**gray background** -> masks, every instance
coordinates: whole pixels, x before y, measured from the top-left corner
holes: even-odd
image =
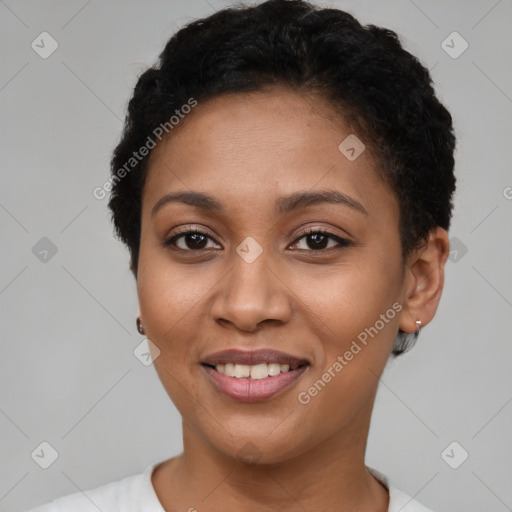
[[[0,299],[2,356],[0,360],[0,511],[20,511],[79,490],[84,490],[140,472],[148,465],[181,452],[181,423],[152,366],[144,366],[132,353],[143,339],[135,330],[137,302],[134,280],[129,271],[127,251],[113,237],[105,200],[95,200],[91,192],[108,178],[108,161],[119,136],[126,105],[138,74],[154,61],[169,37],[183,24],[230,4],[219,0],[155,1],[0,1],[1,65],[0,90],[2,162],[0,196],[1,255]],[[438,95],[452,113],[458,138],[457,163],[458,188],[451,236],[456,251],[447,264],[445,291],[435,320],[425,328],[412,352],[389,364],[383,376],[376,403],[367,452],[367,464],[387,474],[398,486],[437,512],[512,511],[512,389],[510,320],[512,304],[511,238],[512,196],[511,150],[512,76],[510,59],[512,6],[511,0],[461,1],[388,0],[376,2],[321,2],[350,11],[364,23],[375,23],[398,31],[407,49],[419,57],[431,70]],[[48,32],[60,45],[51,56],[43,60],[30,46],[43,30]],[[456,59],[447,54],[440,44],[455,30],[469,43],[469,48]],[[48,469],[42,469],[30,455],[45,440],[60,454]],[[44,262],[33,248],[45,236],[58,250]],[[440,455],[453,440],[460,444],[450,454],[452,464],[460,460],[463,448],[470,457],[455,470]]]

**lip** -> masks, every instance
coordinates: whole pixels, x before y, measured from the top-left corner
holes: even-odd
[[[232,399],[244,402],[256,402],[270,399],[292,387],[308,368],[310,362],[306,359],[272,349],[265,348],[251,351],[232,349],[220,351],[205,357],[201,364],[202,369],[216,389]],[[260,379],[230,377],[215,370],[215,365],[229,363],[249,365],[253,365],[270,362],[286,364],[297,369]]]
[[[308,365],[302,366],[296,369],[274,376],[270,376],[262,379],[254,379],[230,377],[217,371],[213,368],[205,365],[201,365],[210,380],[216,389],[233,399],[244,402],[255,402],[267,400],[288,389],[294,384],[307,369]]]
[[[217,352],[207,356],[203,359],[202,363],[212,366],[219,364],[232,363],[236,364],[253,365],[272,362],[282,364],[287,364],[293,367],[309,364],[309,360],[268,348],[261,349],[251,351],[236,349],[230,349]]]

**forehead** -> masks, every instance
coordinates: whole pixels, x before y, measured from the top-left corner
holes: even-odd
[[[299,190],[334,189],[356,198],[370,210],[378,210],[385,207],[396,209],[395,200],[391,190],[378,175],[367,141],[365,148],[355,160],[348,159],[343,140],[353,141],[354,134],[338,110],[334,110],[329,103],[315,96],[302,94],[283,88],[274,88],[263,92],[232,94],[226,94],[197,105],[175,130],[154,149],[150,159],[143,198],[143,210],[147,213],[164,193],[177,191],[198,190],[215,196],[231,205],[261,206],[264,202],[271,207],[270,199],[278,194],[290,194]]]

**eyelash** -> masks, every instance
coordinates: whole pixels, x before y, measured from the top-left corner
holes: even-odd
[[[334,247],[334,249],[339,249],[352,245],[349,241],[332,233],[314,228],[306,228],[293,243],[293,245],[309,235],[316,234],[323,235],[330,239],[335,241],[339,244],[338,247]],[[205,236],[217,243],[207,232],[197,229],[198,228],[180,232],[167,239],[160,243],[166,248],[172,246],[176,247],[175,242],[180,238],[189,235],[197,234]],[[172,250],[187,252],[191,253],[204,251],[206,249],[185,249],[177,248]],[[309,249],[305,250],[306,252],[321,253],[333,249],[332,247],[317,250]]]

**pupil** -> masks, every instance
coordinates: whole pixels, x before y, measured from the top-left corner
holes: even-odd
[[[193,249],[204,248],[201,246],[202,247],[198,247],[199,244],[200,246],[202,241],[204,246],[204,244],[206,237],[203,235],[195,233],[195,234],[188,235],[189,239],[192,239],[192,245],[196,245],[196,247],[193,247]]]
[[[313,234],[308,237],[310,240],[314,240],[314,245],[312,246],[308,244],[312,249],[321,249],[325,248],[326,244],[326,241],[329,239],[325,236],[317,233],[318,234]]]

